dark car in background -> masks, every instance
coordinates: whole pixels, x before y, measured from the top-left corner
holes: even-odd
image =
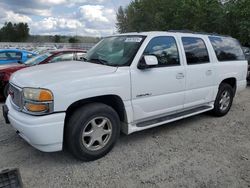
[[[248,47],[243,47],[243,50],[245,54],[246,58],[248,61],[248,74],[247,79],[249,83],[250,81],[250,48]]]
[[[12,64],[4,65],[0,66],[0,90],[2,95],[6,98],[8,94],[9,82],[9,80],[12,74],[17,71],[24,68],[41,64],[51,63],[55,63],[63,61],[65,61],[80,60],[78,61],[84,60],[84,57],[86,53],[86,50],[76,49],[62,49],[64,50],[59,50],[51,51],[38,55],[26,61],[25,63],[21,64]]]
[[[15,63],[23,63],[29,59],[37,55],[36,53],[30,52],[25,50],[13,49],[0,49],[0,65]]]

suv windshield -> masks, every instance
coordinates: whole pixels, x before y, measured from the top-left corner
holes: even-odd
[[[134,36],[128,35],[130,36],[117,36],[109,37],[105,38],[101,41],[86,54],[85,60],[89,62],[102,64],[110,66],[129,66],[131,63],[137,51],[141,45],[145,37],[144,36],[140,36],[138,35]]]
[[[26,65],[29,65],[30,66],[38,64],[43,61],[47,58],[51,56],[53,54],[51,53],[45,53],[34,57],[30,59],[23,63]]]

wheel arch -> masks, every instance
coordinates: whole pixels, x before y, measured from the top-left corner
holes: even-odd
[[[122,97],[120,97],[116,95],[102,95],[104,96],[99,96],[83,99],[76,101],[69,106],[66,111],[66,114],[64,122],[63,144],[63,147],[65,147],[65,143],[66,133],[68,131],[64,131],[67,129],[67,124],[70,117],[78,108],[83,106],[84,105],[92,103],[102,103],[112,107],[117,113],[120,119],[120,121],[125,122],[127,121],[127,115],[124,104],[121,98]]]
[[[117,113],[121,121],[124,122],[127,120],[127,116],[124,104],[122,98],[117,95],[105,95],[101,96],[92,97],[84,99],[83,99],[76,101],[70,105],[69,106],[66,111],[65,123],[68,119],[72,113],[74,113],[75,110],[82,106],[86,104],[97,102],[98,103],[102,103],[107,105],[113,108]]]
[[[237,87],[237,79],[234,77],[229,77],[231,78],[227,78],[223,80],[222,80],[219,86],[219,87],[224,83],[229,84],[233,89],[234,95],[235,95]]]

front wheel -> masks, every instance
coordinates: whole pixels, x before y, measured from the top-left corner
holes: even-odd
[[[81,160],[87,161],[96,159],[100,158],[108,153],[113,147],[119,136],[120,132],[120,121],[118,116],[114,109],[104,104],[100,103],[94,103],[92,104],[88,104],[80,108],[74,112],[69,119],[65,130],[67,146],[74,156]]]
[[[233,89],[229,84],[223,83],[222,83],[219,88],[219,89],[214,105],[213,114],[216,116],[220,117],[226,115],[229,111],[232,105],[234,94]]]

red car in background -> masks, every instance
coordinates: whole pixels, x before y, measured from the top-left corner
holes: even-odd
[[[8,94],[9,82],[9,80],[12,74],[17,71],[24,68],[31,66],[42,64],[50,63],[54,63],[63,61],[80,60],[80,61],[84,59],[84,55],[86,54],[86,50],[74,49],[64,49],[60,50],[50,51],[36,56],[28,60],[23,64],[12,64],[0,65],[0,86],[1,94],[6,98]]]

